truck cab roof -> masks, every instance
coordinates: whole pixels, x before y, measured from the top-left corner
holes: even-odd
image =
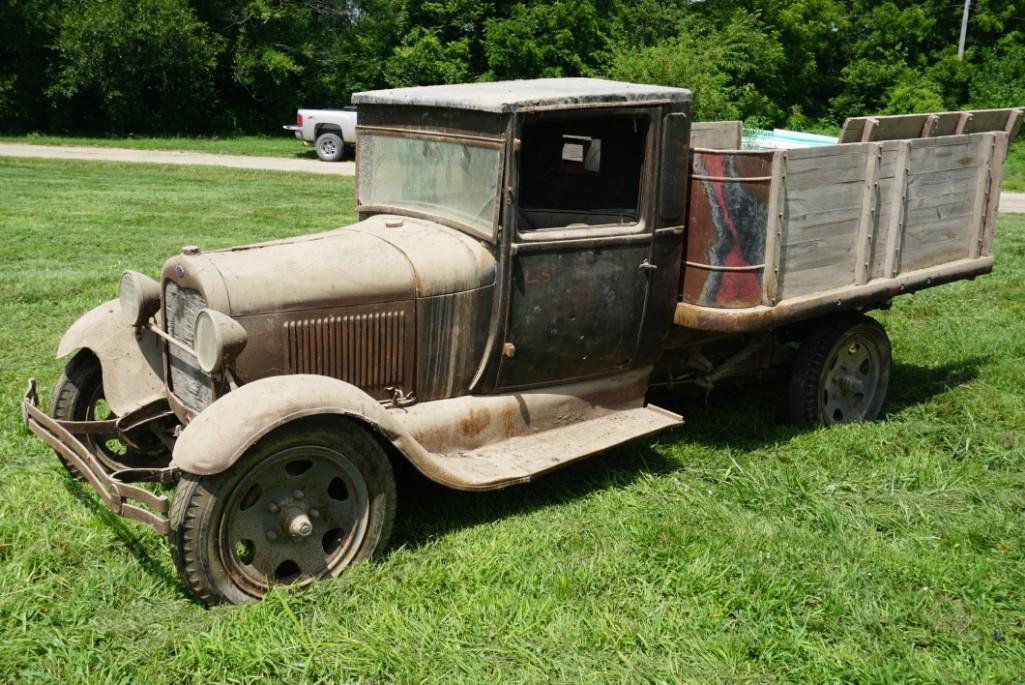
[[[548,109],[576,108],[608,103],[645,104],[692,101],[692,94],[688,89],[587,78],[548,78],[544,79],[503,81],[388,89],[355,93],[352,100],[355,105],[397,105],[450,108],[502,114]]]

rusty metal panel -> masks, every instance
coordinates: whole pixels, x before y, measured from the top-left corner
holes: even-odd
[[[520,245],[513,264],[507,338],[511,351],[502,357],[499,382],[503,388],[523,387],[635,368],[637,364],[638,333],[642,322],[649,276],[639,266],[650,257],[651,243],[650,234],[636,234],[636,242],[595,241],[593,245],[573,241]]]
[[[761,304],[769,198],[772,175],[772,151],[695,151],[692,156],[692,170],[690,179],[688,236],[683,278],[682,297],[684,302],[708,307],[727,308],[753,307]]]
[[[285,340],[285,369],[287,374],[314,374],[328,376],[351,383],[371,394],[383,395],[386,387],[403,387],[409,389],[407,382],[411,371],[407,353],[407,339],[413,325],[404,309],[391,309],[378,311],[292,320],[284,322]]]
[[[494,291],[494,285],[469,291],[417,300],[417,348],[419,352],[417,367],[416,397],[421,401],[443,399],[466,394],[482,360],[489,329]]]

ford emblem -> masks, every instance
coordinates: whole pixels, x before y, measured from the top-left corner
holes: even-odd
[[[175,266],[175,273],[178,278],[180,278],[184,277],[185,273],[184,267],[180,264]]]

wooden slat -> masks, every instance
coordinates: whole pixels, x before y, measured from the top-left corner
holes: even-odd
[[[882,152],[882,145],[873,145],[866,157],[862,203],[855,246],[855,261],[854,276],[856,284],[865,284],[869,279],[872,242],[876,231],[876,206],[878,202],[878,175],[881,164]]]
[[[766,306],[774,306],[778,299],[781,263],[780,254],[780,244],[782,236],[782,227],[785,219],[784,210],[785,205],[787,152],[774,151],[771,165],[772,177],[769,197],[764,262],[762,304]]]
[[[813,188],[806,187],[792,188],[788,183],[787,192],[787,209],[791,217],[804,217],[820,213],[834,212],[840,209],[848,209],[857,213],[860,209],[861,188],[863,184],[863,178],[852,181],[835,183]],[[863,166],[865,160],[861,159],[859,164]]]
[[[826,185],[845,182],[861,182],[864,177],[865,168],[863,163],[866,150],[861,150],[858,154],[838,156],[834,158],[796,159],[790,158],[788,166],[788,189],[809,188],[819,188]]]
[[[691,124],[691,148],[720,149],[737,149],[741,148],[742,130],[742,121],[720,121],[718,122],[695,122]]]
[[[899,271],[901,246],[903,237],[904,207],[907,189],[909,172],[910,142],[905,142],[898,153],[895,175],[890,201],[891,209],[887,224],[886,258],[884,272],[887,277],[895,277]]]
[[[921,137],[931,117],[936,117],[930,128],[930,137],[940,137],[963,133],[973,133],[997,131],[1007,131],[1007,126],[1015,110],[1010,108],[998,109],[885,116],[852,118],[846,120],[839,140],[842,144],[863,141],[864,132],[868,119],[874,119],[878,122],[872,132],[872,139],[877,141],[890,140],[912,139]]]
[[[853,253],[848,253],[839,265],[832,263],[824,266],[810,267],[801,270],[789,271],[785,274],[781,296],[783,300],[840,288],[853,283]]]

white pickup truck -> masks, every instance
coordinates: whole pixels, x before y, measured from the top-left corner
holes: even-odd
[[[320,161],[340,161],[348,151],[354,151],[356,138],[356,119],[357,115],[355,107],[346,107],[340,110],[299,109],[296,116],[296,124],[282,126],[286,130],[293,131],[296,138],[302,140],[305,146],[313,145]]]

